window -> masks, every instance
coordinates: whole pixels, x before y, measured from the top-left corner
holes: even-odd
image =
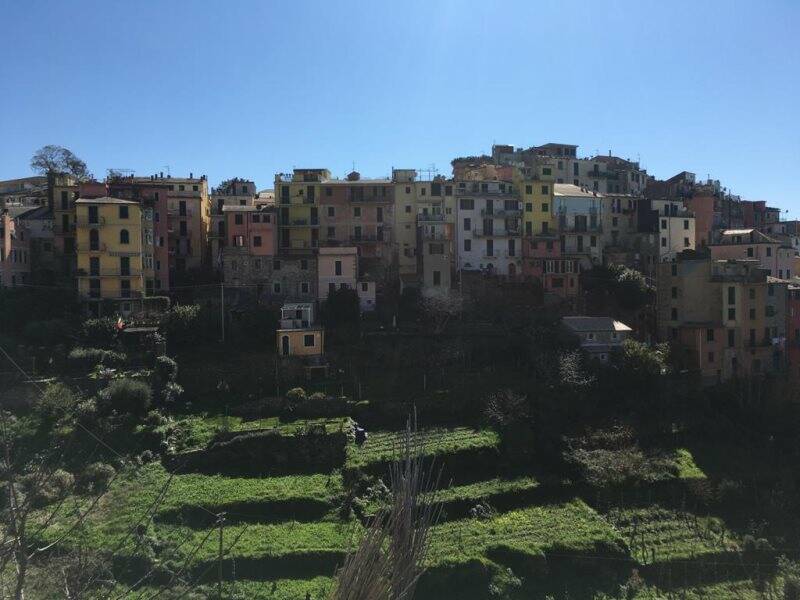
[[[183,184],[179,185],[179,191],[185,191],[185,185],[181,185]]]
[[[68,192],[66,191],[62,191],[61,194],[61,209],[64,210],[68,210]]]
[[[421,189],[420,187],[420,194],[421,196],[425,196],[426,194],[426,188],[422,187]]]
[[[756,296],[755,289],[753,288],[749,288],[749,299],[751,300],[755,300]]]
[[[262,240],[261,236],[254,236],[253,241],[254,248],[255,247],[261,247],[262,245]]]
[[[750,308],[749,311],[749,317],[752,321],[753,320],[756,318],[756,309],[754,308]]]
[[[358,218],[361,217],[361,207],[354,207],[353,209],[353,213],[354,217]]]
[[[411,213],[411,205],[405,205],[405,213]]]
[[[252,222],[255,223],[259,223],[260,221],[260,215],[256,214],[253,214],[251,218]]]
[[[330,217],[335,217],[335,207],[333,206],[329,206],[327,209],[327,216]]]
[[[327,237],[330,238],[335,238],[336,236],[336,229],[334,226],[331,226],[327,227]]]
[[[542,206],[542,212],[547,213],[549,213],[549,204],[547,203],[543,203]]]
[[[234,218],[235,222],[235,224],[239,225],[243,224],[243,215],[241,214],[235,214]]]
[[[315,345],[315,338],[314,334],[305,334],[304,337],[304,346],[307,347],[314,347]]]
[[[179,224],[179,235],[184,237],[187,236],[187,225],[186,221],[180,221]]]
[[[306,259],[301,259],[300,262],[300,269],[303,270],[308,270],[308,260]]]
[[[100,272],[100,261],[99,257],[90,257],[89,267],[90,266],[89,272],[90,276],[99,276]]]
[[[444,254],[444,244],[435,243],[431,243],[430,245],[429,243],[429,254],[434,254],[439,255]]]
[[[545,175],[551,175],[552,173],[552,169],[548,167],[544,167],[542,170],[542,174]],[[544,192],[542,193],[546,193],[548,192]]]
[[[468,198],[462,198],[459,202],[459,206],[461,210],[474,210],[474,199]]]
[[[528,194],[532,194],[533,192],[533,186],[531,185],[526,185],[525,188],[525,193]]]
[[[193,185],[193,191],[195,191],[195,192],[199,190],[198,186],[197,185]]]
[[[767,290],[768,288],[768,296],[772,297],[773,295],[774,297],[774,286],[775,285],[769,284]]]
[[[331,197],[333,192],[333,191],[332,187],[328,186],[326,186],[325,189],[325,196],[327,197]]]
[[[128,219],[129,217],[129,207],[124,205],[123,206],[119,206],[119,212],[118,210],[119,218],[122,219]]]
[[[671,320],[677,320],[678,318],[678,313],[677,308],[673,307],[672,309],[671,307]]]
[[[707,358],[707,362],[709,363],[713,363],[715,359],[715,357],[714,352],[708,352]]]
[[[676,264],[672,264],[671,267],[671,276],[677,276],[677,266]]]
[[[667,245],[667,238],[663,237],[661,239],[661,247],[666,247]]]
[[[772,255],[772,248],[768,246],[766,249],[766,255],[767,257],[771,257]]]
[[[410,186],[406,186],[405,188],[405,192],[406,194],[410,194],[411,192],[411,188]]]
[[[690,245],[690,243],[689,238],[684,238],[684,247],[689,247]]]
[[[469,218],[464,218],[463,221],[463,230],[466,231],[470,231],[471,229],[471,219]]]
[[[541,232],[544,234],[548,233],[548,229],[549,225],[547,221],[541,223]]]
[[[666,219],[662,219],[661,222],[661,229],[663,230],[667,229],[667,221]]]
[[[612,225],[613,227],[617,227],[618,225],[618,217],[613,217],[612,220]]]
[[[464,245],[464,251],[468,252],[471,251],[471,239],[465,239],[464,242],[463,247]]]
[[[671,298],[673,299],[677,299],[678,295],[678,288],[673,286],[672,288],[671,286]]]
[[[281,292],[281,283],[279,282],[273,282],[273,292],[276,294],[280,294]]]
[[[342,261],[338,260],[336,261],[335,262],[335,275],[337,276],[341,276],[342,274]]]
[[[88,206],[88,222],[91,224],[95,224],[99,223],[99,215],[97,206]]]
[[[130,242],[130,238],[128,230],[124,229],[122,229],[119,236],[120,244],[129,244]]]
[[[441,272],[437,270],[433,270],[433,285],[436,286],[440,286],[441,284]]]
[[[735,345],[735,330],[733,329],[729,329],[728,332],[728,347],[734,347]]]
[[[541,187],[541,194],[545,195],[549,194],[549,187],[548,185],[544,185],[542,186]],[[548,174],[550,173],[546,173],[544,174]]]
[[[714,329],[707,329],[706,334],[706,338],[707,342],[713,342],[714,340]]]
[[[277,259],[273,260],[273,269],[274,271],[278,271],[281,270],[281,261]]]
[[[526,212],[532,212],[533,210],[533,203],[529,203],[531,202],[525,204],[525,208]]]
[[[301,285],[301,293],[308,294],[309,292],[309,283],[307,282],[302,282]]]
[[[734,320],[736,319],[735,312],[735,308],[729,308],[728,311],[728,320]]]
[[[689,220],[684,220],[683,223],[683,228],[684,230],[688,230],[689,228]]]

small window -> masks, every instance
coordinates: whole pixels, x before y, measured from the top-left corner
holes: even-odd
[[[276,294],[280,294],[281,292],[281,286],[280,282],[273,282],[273,292]]]
[[[120,230],[120,244],[129,244],[130,242],[130,236],[128,230],[124,229]]]
[[[471,251],[471,239],[464,239],[464,251],[468,252]]]
[[[676,264],[672,264],[671,267],[671,275],[673,276],[677,276],[678,273],[677,266]]]
[[[273,260],[273,269],[274,271],[278,271],[281,270],[281,261],[277,259]]]
[[[463,221],[463,230],[466,231],[470,231],[471,229],[471,219],[469,218],[464,218]]]
[[[368,292],[368,283],[365,282],[361,284],[362,293],[363,292]]]
[[[308,270],[308,260],[306,259],[301,259],[300,262],[300,269],[303,270]]]
[[[667,229],[667,221],[666,219],[662,219],[661,222],[661,229],[663,230]]]
[[[314,347],[315,345],[315,335],[313,334],[305,334],[304,337],[304,346],[307,347]]]
[[[325,196],[327,197],[331,197],[333,192],[333,191],[332,187],[328,186],[326,186],[325,189]]]
[[[302,282],[301,285],[301,292],[305,294],[309,293],[309,283],[307,282]]]
[[[468,198],[462,198],[459,202],[459,206],[461,210],[474,210],[474,199]]]
[[[714,340],[714,329],[709,328],[706,332],[706,338],[707,342],[713,342]]]
[[[531,185],[526,185],[525,188],[525,193],[528,194],[532,194],[533,192],[533,186]]]
[[[541,186],[541,194],[544,195],[548,195],[549,193],[549,187],[548,185],[545,185]],[[550,174],[548,169],[545,170],[548,172],[544,173],[545,175]]]
[[[677,320],[678,318],[678,313],[677,308],[673,307],[672,309],[671,307],[671,320]]]
[[[684,230],[688,230],[689,228],[689,220],[684,220],[683,222],[683,226]]]
[[[736,319],[735,308],[729,308],[728,311],[728,320],[734,320]]]
[[[255,247],[261,247],[262,245],[262,240],[261,236],[254,236],[253,241],[254,248]]]
[[[335,275],[337,276],[341,276],[342,274],[342,261],[340,260],[336,260],[335,263]]]
[[[672,287],[671,288],[671,298],[673,299],[677,299],[678,295],[678,288],[674,286]]]
[[[335,217],[335,207],[331,206],[329,206],[327,210],[327,213],[328,217]]]
[[[549,204],[547,203],[543,203],[542,206],[542,212],[547,213],[549,213]]]
[[[353,213],[354,217],[361,217],[361,207],[354,207],[353,209]]]
[[[124,205],[120,206],[119,207],[119,218],[122,219],[128,219],[129,217],[129,207]]]

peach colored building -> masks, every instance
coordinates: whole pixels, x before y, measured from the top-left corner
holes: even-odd
[[[710,245],[711,257],[717,260],[742,259],[756,259],[760,264],[761,268],[765,269],[769,275],[782,279],[788,279],[795,275],[796,250],[771,237],[766,235],[755,229],[729,229],[721,232],[718,242]]]
[[[282,357],[289,357],[293,356],[305,358],[322,357],[324,350],[324,329],[314,325],[315,315],[314,305],[310,303],[287,303],[281,309],[280,327],[276,332],[276,341],[278,354]]]
[[[319,249],[318,262],[318,297],[320,301],[325,301],[329,293],[338,289],[347,288],[356,290],[356,286],[358,275],[358,249],[354,247],[323,247]]]

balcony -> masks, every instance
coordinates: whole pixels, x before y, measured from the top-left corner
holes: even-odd
[[[511,237],[518,236],[522,233],[520,227],[511,228],[507,227],[505,228],[500,228],[489,230],[485,230],[482,228],[474,228],[472,231],[474,237]]]
[[[348,195],[348,199],[351,203],[362,204],[391,204],[392,200],[389,195],[383,196],[370,196],[352,195]]]
[[[291,219],[287,222],[281,223],[281,227],[289,227],[293,228],[304,227],[319,227],[319,220],[316,218],[311,218],[309,219]]]
[[[423,240],[436,241],[449,241],[451,238],[447,236],[444,232],[438,231],[423,231],[422,236]]]
[[[442,222],[445,220],[443,214],[417,214],[417,220],[419,223],[432,222]]]
[[[481,209],[481,216],[489,218],[518,218],[522,216],[522,209]]]
[[[483,253],[481,257],[488,260],[507,259],[517,259],[521,257],[521,255],[515,251],[514,253],[510,253],[506,250],[499,250],[494,252],[491,254]]]
[[[90,226],[101,226],[106,224],[106,218],[101,216],[90,218],[86,216],[78,216],[76,219],[76,224],[83,227]]]
[[[351,236],[350,239],[351,243],[380,243],[384,242],[383,237],[379,238],[375,235],[362,235],[360,236]]]
[[[101,269],[98,271],[91,271],[88,273],[82,269],[78,269],[77,276],[80,278],[120,277],[121,278],[130,277],[140,277],[143,272],[139,269],[134,269],[132,268],[124,271],[120,269]]]
[[[167,213],[169,218],[191,218],[193,215],[193,209],[187,209],[181,213],[180,209],[168,209]]]
[[[85,243],[83,244],[77,244],[77,252],[87,252],[98,253],[107,251],[107,247],[105,243],[101,243],[93,245],[91,244]]]

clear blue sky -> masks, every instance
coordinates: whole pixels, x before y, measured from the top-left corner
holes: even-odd
[[[524,146],[551,141],[580,144],[579,153],[608,152],[640,160],[651,173],[662,179],[684,169],[715,178],[746,198],[767,200],[800,215],[796,176],[800,173],[800,1],[615,2],[463,1],[377,2],[157,1],[76,1],[0,0],[2,47],[0,57],[0,179],[29,175],[29,155],[46,143],[65,145],[85,160],[97,176],[111,166],[148,174],[169,165],[173,174],[207,173],[212,185],[231,175],[254,179],[260,188],[272,187],[273,173],[301,166],[327,167],[340,177],[354,165],[366,176],[387,175],[393,167],[435,166],[448,174],[453,156],[488,152],[493,141]]]

